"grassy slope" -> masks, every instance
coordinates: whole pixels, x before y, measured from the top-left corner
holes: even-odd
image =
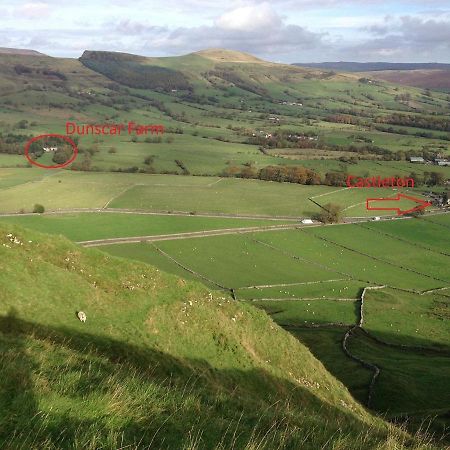
[[[177,242],[159,242],[157,246],[183,264],[208,277],[229,287],[264,285],[274,283],[275,287],[252,287],[237,289],[236,295],[239,300],[255,300],[252,304],[266,309],[279,324],[288,325],[288,330],[304,342],[335,376],[345,384],[358,399],[366,401],[371,372],[347,358],[342,351],[342,339],[347,328],[303,328],[314,324],[337,323],[356,324],[359,318],[358,305],[353,300],[360,297],[363,286],[386,284],[404,289],[423,290],[448,285],[448,255],[446,234],[448,230],[450,214],[417,219],[311,228],[303,230],[259,233],[254,235],[214,237]],[[394,289],[367,292],[364,311],[364,328],[378,338],[393,344],[439,348],[440,352],[409,350],[405,352],[376,342],[358,334],[351,338],[351,347],[358,356],[379,366],[383,373],[376,381],[373,408],[392,417],[405,414],[411,426],[416,427],[424,420],[431,423],[437,438],[448,429],[446,380],[449,368],[448,347],[448,289],[421,295]],[[191,275],[146,244],[102,248],[110,253],[149,262],[173,273]],[[428,401],[424,394],[430,381],[434,387]],[[260,246],[262,242],[276,247]],[[326,271],[326,266],[338,272]]]
[[[150,266],[112,258],[99,252],[82,250],[67,241],[12,226],[0,226],[1,291],[0,344],[1,349],[0,438],[3,448],[89,448],[126,446],[141,448],[150,444],[159,448],[253,448],[261,441],[270,448],[358,448],[401,448],[400,440],[407,439],[381,421],[367,414],[305,348],[255,308],[212,295],[202,286],[167,275]],[[75,312],[82,309],[89,319],[84,325],[76,319]]]

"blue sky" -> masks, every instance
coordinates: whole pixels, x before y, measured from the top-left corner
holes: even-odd
[[[151,56],[167,56],[183,54],[210,47],[219,47],[245,51],[266,59],[282,62],[312,62],[346,60],[359,61],[450,62],[450,0],[409,1],[345,0],[275,0],[262,2],[241,0],[222,2],[203,0],[135,0],[131,2],[114,0],[34,0],[30,1],[12,0],[0,0],[0,47],[31,48],[53,56],[78,57],[86,49],[121,51]]]

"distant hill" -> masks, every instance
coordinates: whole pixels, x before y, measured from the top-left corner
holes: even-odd
[[[385,71],[369,72],[368,75],[376,79],[408,86],[412,86],[427,89],[431,89],[449,91],[450,89],[450,69],[445,70],[389,70]]]
[[[124,53],[101,51],[85,51],[81,57],[80,60],[85,66],[95,71],[100,73],[114,81],[134,88],[157,89],[159,88],[166,91],[173,89],[188,89],[190,85],[184,74],[180,71],[156,65],[150,64],[145,57]]]
[[[259,95],[268,95],[267,84],[278,83],[282,84],[299,82],[305,79],[331,79],[340,76],[329,72],[307,68],[302,68],[287,64],[281,64],[265,61],[246,53],[231,50],[219,49],[207,49],[185,55],[170,57],[147,57],[118,52],[96,51],[85,51],[79,61],[87,67],[123,85],[136,88],[159,89],[164,91],[179,90],[187,90],[191,91],[196,87],[213,87],[223,90],[233,87]]]
[[[308,67],[348,72],[360,72],[397,70],[415,70],[450,69],[450,64],[438,63],[399,63],[377,62],[369,62],[365,63],[355,62],[324,62],[320,63],[294,63],[295,66]]]
[[[44,54],[34,50],[26,49],[20,49],[12,48],[0,47],[0,54],[22,55],[35,56],[44,56]]]
[[[88,89],[95,87],[103,87],[110,81],[100,74],[88,69],[80,63],[77,59],[52,57],[38,53],[28,54],[21,54],[6,52],[0,52],[0,95],[8,95],[12,96],[24,90],[29,90],[33,89],[55,91],[57,84],[65,84],[75,90]]]
[[[200,56],[214,61],[221,62],[235,62],[244,63],[248,62],[253,63],[266,63],[266,62],[250,54],[243,52],[231,50],[216,48],[218,49],[211,48],[213,49],[207,49],[193,53]]]

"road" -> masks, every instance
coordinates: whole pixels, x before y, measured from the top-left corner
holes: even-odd
[[[85,247],[94,247],[107,245],[172,240],[177,240],[204,237],[239,234],[269,231],[277,231],[310,227],[333,226],[336,224],[324,225],[318,222],[311,224],[303,224],[300,222],[301,218],[285,216],[243,215],[212,213],[199,213],[194,215],[188,212],[153,212],[128,209],[75,208],[71,209],[48,211],[41,215],[55,215],[79,213],[112,213],[166,216],[192,216],[223,218],[246,219],[261,219],[279,221],[292,221],[292,224],[269,225],[263,226],[219,229],[213,230],[168,234],[137,236],[124,237],[82,241],[76,242]],[[373,217],[348,217],[344,219],[343,224],[350,224],[373,221]],[[0,217],[27,216],[35,216],[35,213],[0,213]],[[380,221],[391,220],[405,220],[411,218],[407,216],[398,216],[381,216]],[[426,215],[426,217],[434,215],[450,213],[450,211],[437,210]]]
[[[179,233],[158,235],[127,237],[102,239],[98,240],[82,241],[76,242],[85,247],[105,246],[104,245],[120,244],[146,242],[152,242],[168,240],[175,240],[224,235],[248,233],[267,231],[275,231],[294,229],[301,227],[300,223],[294,224],[251,227],[233,228]],[[314,225],[304,225],[307,226],[321,226],[319,223]]]

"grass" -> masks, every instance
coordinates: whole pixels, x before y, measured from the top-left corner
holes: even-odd
[[[351,278],[358,287],[365,285],[388,285],[404,289],[426,290],[445,286],[446,266],[446,256],[437,253],[433,264],[429,267],[425,264],[420,267],[420,258],[413,257],[417,250],[409,244],[402,241],[392,243],[390,236],[378,240],[376,246],[370,245],[364,249],[360,248],[362,242],[373,242],[367,237],[359,239],[360,231],[369,232],[357,225],[343,225],[337,226],[299,230],[271,231],[256,234],[219,236],[184,240],[159,242],[157,246],[183,265],[223,285],[237,289],[248,286],[274,285]],[[117,249],[115,255],[126,249],[128,257],[133,255],[133,247],[142,256],[141,246],[147,244],[126,244]],[[391,247],[405,257],[401,262],[388,252]],[[352,236],[358,236],[357,240],[352,240]],[[325,282],[321,287],[328,288]],[[327,296],[327,290],[321,294]],[[337,250],[339,257],[335,257]],[[275,286],[277,290],[284,290]],[[277,293],[275,298],[281,297]]]
[[[385,346],[377,344],[363,336],[358,335],[358,338],[350,340],[349,349],[355,354],[381,367],[381,373],[377,385],[374,398],[374,407],[378,410],[387,411],[390,417],[409,412],[412,417],[416,413],[422,414],[428,412],[428,416],[439,415],[439,411],[443,411],[447,409],[449,398],[449,393],[444,387],[449,374],[449,356],[444,354],[422,353],[414,352],[391,348],[387,351]],[[390,340],[389,334],[382,335],[386,340]]]
[[[272,299],[283,298],[287,299],[304,298],[306,299],[311,298],[315,299],[326,298],[326,299],[339,298],[358,299],[365,284],[360,281],[355,281],[350,279],[340,280],[341,281],[327,280],[322,282],[297,284],[296,285],[268,287],[261,287],[246,289],[238,289],[236,292],[237,297],[242,300],[261,299]]]
[[[229,288],[233,286],[237,298],[267,311],[272,318],[309,346],[331,372],[343,382],[358,399],[366,401],[372,372],[350,359],[342,352],[341,344],[346,328],[304,328],[312,325],[337,323],[356,324],[359,318],[359,301],[362,287],[369,285],[389,285],[400,289],[386,289],[367,292],[364,309],[364,328],[378,338],[394,344],[440,348],[447,348],[449,336],[446,325],[448,301],[446,290],[422,295],[400,290],[426,290],[449,285],[444,281],[448,275],[447,256],[443,254],[444,247],[437,249],[440,235],[445,234],[449,216],[426,216],[422,219],[321,227],[299,230],[273,231],[242,236],[225,236],[179,241],[166,241],[158,243],[158,247],[186,267]],[[438,401],[440,392],[445,399],[443,378],[448,376],[448,359],[441,353],[434,354],[413,350],[399,357],[401,350],[372,341],[365,345],[364,335],[358,333],[351,338],[351,351],[364,360],[380,366],[383,372],[375,386],[374,408],[393,417],[401,413],[410,419],[412,429],[418,427],[421,420],[428,420],[437,411],[445,410],[444,403]],[[162,257],[147,244],[123,245],[105,248],[113,254],[158,264]],[[160,267],[189,278],[194,276],[178,266],[174,267],[172,260],[166,259]],[[441,433],[446,424],[445,411],[430,422],[433,432]],[[429,403],[420,391],[431,381],[438,384]],[[410,384],[413,390],[412,398],[401,402],[397,399],[408,397]],[[405,372],[409,373],[404,384],[401,378]],[[340,297],[350,301],[337,301]],[[429,232],[419,232],[425,227]],[[421,406],[413,406],[416,400]],[[414,366],[415,376],[410,372]]]
[[[295,257],[301,257],[319,264],[339,274],[338,278],[347,277],[362,281],[367,285],[375,285],[386,284],[406,289],[414,289],[421,290],[442,287],[444,283],[425,274],[421,275],[411,269],[407,261],[402,261],[401,264],[393,263],[389,265],[382,261],[374,259],[368,251],[366,255],[354,249],[353,245],[347,248],[335,244],[328,237],[326,233],[329,228],[331,233],[335,233],[335,228],[339,228],[344,237],[350,237],[357,225],[342,225],[337,227],[333,226],[306,230],[287,231],[282,233],[276,233],[270,232],[258,235],[257,239],[266,244],[271,245],[281,252],[286,252]],[[325,230],[325,241],[316,236],[322,237]],[[360,243],[355,240],[356,248]],[[408,248],[407,243],[404,248]]]
[[[332,191],[332,188],[320,186],[304,186],[289,184],[270,183],[254,180],[223,179],[214,184],[199,186],[188,190],[183,186],[166,186],[156,190],[146,186],[136,186],[112,201],[109,206],[115,208],[122,208],[126,207],[150,210],[163,210],[188,211],[239,214],[259,214],[273,216],[281,215],[294,217],[309,216],[318,211],[318,207],[307,199],[312,195]]]
[[[439,291],[433,294],[420,295],[390,290],[368,291],[364,308],[365,314],[365,328],[376,336],[384,336],[389,335],[389,342],[402,345],[419,346],[449,347],[450,332],[446,322],[449,317],[448,309],[450,304],[449,296],[439,295]]]
[[[357,308],[356,301],[310,300],[294,300],[290,301],[276,300],[267,300],[262,301],[254,301],[253,304],[262,308],[278,323],[288,326],[323,325],[323,324],[336,323],[346,324],[350,325],[356,322],[357,314],[356,316]]]
[[[7,190],[0,189],[0,212],[30,211],[35,202],[43,203],[47,210],[79,208],[101,208],[107,206],[111,208],[133,208],[159,212],[164,211],[208,212],[213,213],[278,216],[283,215],[297,217],[305,215],[309,216],[318,211],[318,207],[308,200],[308,197],[333,190],[333,188],[322,186],[303,186],[290,184],[271,183],[255,180],[223,179],[212,177],[201,177],[166,175],[91,173],[67,171],[44,171],[32,169],[3,169],[5,174],[5,187],[11,187]],[[32,177],[37,182],[33,184],[26,184]],[[0,188],[3,183],[0,178]]]
[[[383,216],[396,214],[396,210],[367,210],[367,199],[372,198],[394,198],[401,193],[421,199],[422,195],[413,193],[410,189],[368,188],[344,188],[335,192],[312,198],[322,205],[329,203],[334,203],[343,206],[343,215],[352,217]],[[418,204],[407,199],[401,198],[395,205],[390,202],[384,202],[380,201],[375,203],[370,202],[370,208],[399,208],[404,211],[409,210]]]
[[[423,276],[429,277],[433,282],[440,281],[442,287],[450,282],[450,275],[448,270],[449,256],[444,255],[432,250],[427,250],[423,248],[418,252],[416,246],[410,244],[403,240],[399,241],[394,237],[387,236],[379,237],[377,234],[377,239],[373,239],[374,234],[372,230],[377,230],[374,225],[370,230],[356,225],[352,226],[342,225],[325,228],[305,231],[311,235],[322,238],[333,245],[336,244],[339,249],[345,248],[349,248],[356,252],[375,258],[382,263],[384,261],[392,265],[413,270],[417,273]]]
[[[15,168],[0,168],[0,189],[3,190],[16,186],[34,181],[39,181],[45,177],[50,175],[49,172],[42,169],[27,169],[27,170]]]
[[[27,166],[29,164],[28,163],[22,155],[18,155],[0,154],[0,168],[5,167]]]
[[[188,216],[165,216],[138,214],[110,213],[96,213],[81,213],[50,215],[19,216],[0,217],[0,222],[7,223],[16,223],[38,231],[54,234],[61,234],[74,241],[80,241],[124,237],[155,235],[230,228],[272,226],[283,222],[266,220],[221,218]]]
[[[366,412],[301,344],[270,321],[264,313],[248,305],[227,300],[197,284],[164,274],[150,266],[109,257],[95,250],[82,250],[65,240],[52,238],[11,225],[1,225],[1,256],[2,302],[0,307],[1,387],[0,404],[3,412],[0,430],[0,441],[5,448],[111,448],[155,445],[161,448],[267,448],[283,446],[311,449],[330,444],[347,448],[433,448],[422,441],[407,435]],[[89,318],[84,325],[76,319],[75,312],[82,308]],[[65,301],[61,301],[59,286],[63,285]],[[7,233],[13,233],[13,243]]]
[[[326,270],[319,270],[306,262],[293,260],[275,252],[269,251],[264,247],[253,242],[247,236],[230,235],[226,236],[217,236],[212,239],[197,238],[178,242],[166,241],[157,243],[157,247],[166,252],[176,260],[193,270],[227,287],[234,288],[264,284],[287,283],[306,281],[319,281],[328,279],[335,274]]]
[[[447,252],[450,245],[450,238],[441,225],[450,225],[449,215],[425,217],[423,219],[399,221],[393,222],[373,223],[366,223],[360,226],[369,230],[378,235],[380,234],[389,236],[406,241],[421,248],[425,248],[430,249],[436,252]]]
[[[305,327],[292,329],[289,331],[309,348],[312,352],[336,378],[343,382],[357,400],[363,404],[367,402],[367,388],[371,381],[373,372],[355,361],[346,357],[342,351],[342,341],[344,330],[340,327],[312,328]]]
[[[45,205],[47,209],[96,208],[102,208],[121,193],[137,184],[145,184],[156,187],[163,187],[167,184],[181,187],[187,185],[192,187],[217,181],[217,179],[194,177],[179,177],[171,175],[122,174],[104,173],[91,173],[60,170],[45,171],[46,177],[42,176],[42,170],[36,171],[36,182],[32,185],[28,184],[19,169],[4,169],[8,175],[8,184],[13,186],[7,190],[0,190],[0,210],[4,212],[15,212],[22,208],[29,212],[35,202],[39,202]],[[21,169],[34,171],[34,169]]]

